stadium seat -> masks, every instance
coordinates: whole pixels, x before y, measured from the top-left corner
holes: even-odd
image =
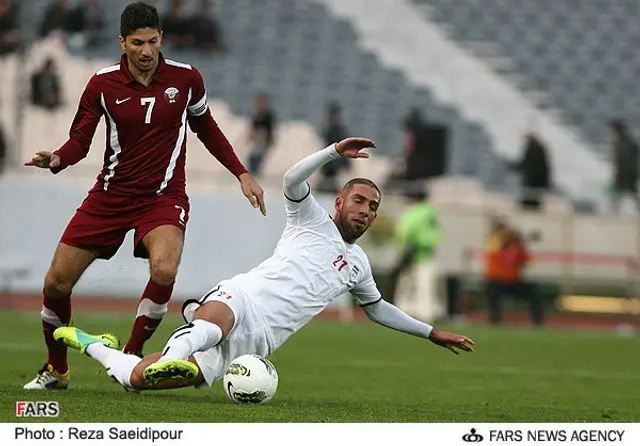
[[[528,2],[495,1],[489,2],[449,2],[438,0],[412,0],[415,5],[428,5],[431,18],[451,29],[451,36],[464,45],[473,42],[489,42],[496,48],[501,56],[511,59],[518,74],[527,78],[526,84],[547,93],[555,107],[564,109],[572,124],[579,128],[583,136],[597,148],[605,151],[611,140],[605,123],[617,115],[627,118],[633,129],[640,124],[640,119],[631,111],[637,107],[636,81],[628,76],[640,69],[640,60],[628,52],[640,35],[640,25],[635,18],[639,10],[638,3],[632,0],[615,1],[593,0],[586,2],[564,2],[560,1]],[[597,88],[594,83],[606,88]]]

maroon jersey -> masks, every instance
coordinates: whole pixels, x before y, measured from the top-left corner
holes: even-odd
[[[106,145],[103,168],[94,188],[125,195],[149,195],[167,192],[185,192],[185,171],[187,123],[210,152],[234,175],[238,176],[246,171],[209,111],[204,83],[200,73],[192,66],[166,59],[160,54],[159,64],[151,84],[147,87],[135,81],[128,68],[126,55],[122,56],[120,64],[105,68],[95,73],[88,83],[81,97],[76,115],[71,127],[69,140],[55,153],[60,156],[61,166],[51,170],[56,173],[86,157],[99,120],[104,116],[107,124]]]

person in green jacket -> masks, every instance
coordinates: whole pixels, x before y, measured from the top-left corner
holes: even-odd
[[[410,205],[400,218],[395,231],[395,237],[398,259],[392,273],[392,286],[397,293],[396,302],[397,306],[409,314],[424,321],[431,321],[436,320],[444,316],[446,309],[444,304],[438,296],[437,286],[436,252],[441,236],[441,232],[436,208],[430,203],[425,187],[421,185],[406,193]]]

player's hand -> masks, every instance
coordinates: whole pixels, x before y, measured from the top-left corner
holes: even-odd
[[[38,151],[31,161],[24,163],[25,166],[34,166],[40,168],[54,168],[60,166],[60,157],[52,152],[44,151]]]
[[[429,340],[435,344],[448,349],[455,354],[459,354],[456,348],[463,351],[474,352],[475,342],[465,336],[438,330],[433,328],[429,336]]]
[[[248,173],[244,173],[239,176],[242,191],[245,196],[250,202],[254,208],[259,208],[262,214],[266,217],[266,206],[264,200],[264,192],[262,188],[254,178]]]
[[[369,154],[365,152],[360,151],[367,148],[374,148],[376,144],[372,140],[364,138],[356,137],[351,137],[343,140],[336,144],[336,149],[339,154],[343,157],[352,158],[369,158]]]

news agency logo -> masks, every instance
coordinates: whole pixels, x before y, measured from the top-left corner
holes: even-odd
[[[462,436],[462,440],[466,442],[473,443],[478,443],[483,441],[483,436],[477,433],[475,429],[476,428],[472,428],[469,433],[466,434]]]
[[[54,401],[16,401],[16,417],[58,417],[60,412],[58,402]]]

